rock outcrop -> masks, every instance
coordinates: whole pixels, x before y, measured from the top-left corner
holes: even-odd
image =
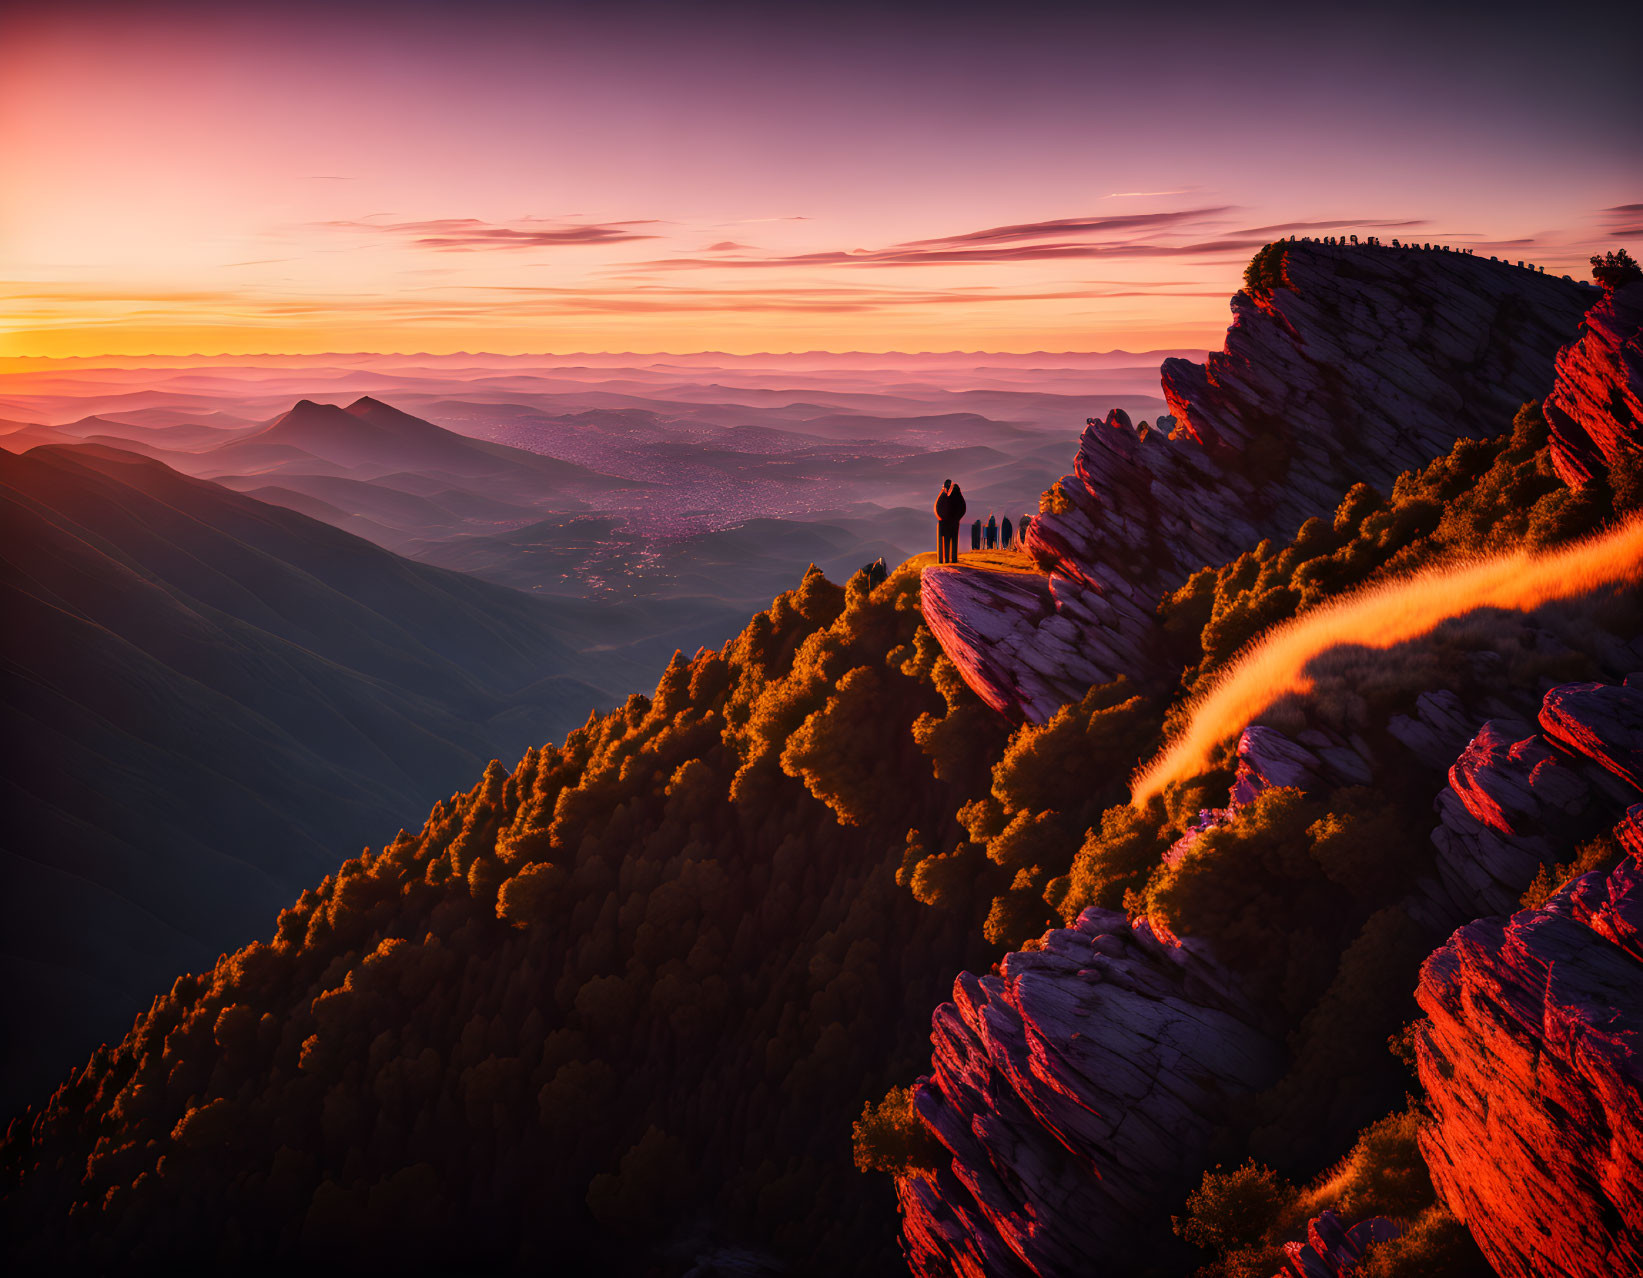
[[[1643,858],[1643,807],[1633,807],[1615,831],[1631,854],[1613,872],[1587,874],[1561,890],[1544,908],[1462,927],[1423,967],[1417,998],[1427,1017],[1417,1030],[1417,1063],[1432,1117],[1420,1140],[1434,1183],[1449,1210],[1463,1222],[1502,1278],[1526,1278],[1554,1274],[1580,1278],[1643,1273]]]
[[[1545,694],[1539,717],[1544,733],[1521,721],[1497,718],[1484,723],[1449,771],[1449,785],[1435,802],[1441,820],[1431,837],[1437,851],[1436,918],[1453,923],[1470,917],[1510,913],[1542,863],[1565,857],[1575,841],[1597,833],[1640,796],[1636,775],[1643,752],[1643,690],[1628,685],[1574,684],[1555,686]]]
[[[1557,356],[1557,385],[1543,405],[1552,432],[1554,461],[1561,476],[1572,486],[1581,486],[1606,469],[1611,469],[1626,456],[1643,450],[1643,286],[1637,282],[1608,295],[1585,315],[1580,337]]]
[[[960,975],[952,1000],[934,1013],[932,1072],[915,1086],[914,1106],[950,1154],[950,1166],[899,1180],[905,1253],[918,1276],[1086,1275],[1096,1257],[1115,1270],[1171,1242],[1162,1203],[1179,1203],[1201,1175],[1213,1129],[1232,1101],[1273,1083],[1283,1054],[1233,980],[1195,941],[1168,945],[1120,914],[1091,908],[1070,928],[1045,933],[1039,949],[1008,954],[996,976]]]
[[[1627,684],[1561,684],[1544,694],[1540,725],[1498,716],[1464,739],[1473,717],[1452,693],[1425,696],[1401,729],[1423,759],[1448,742],[1453,765],[1438,804],[1438,877],[1415,886],[1402,905],[1437,941],[1461,919],[1510,910],[1543,862],[1567,858],[1575,842],[1626,815],[1616,833],[1634,853],[1632,869],[1587,877],[1546,910],[1464,927],[1425,965],[1420,999],[1428,1015],[1421,1066],[1428,1090],[1444,1092],[1428,1155],[1450,1211],[1473,1226],[1534,1235],[1513,1274],[1632,1272],[1567,1266],[1575,1249],[1605,1258],[1629,1257],[1617,1220],[1643,1221],[1643,1104],[1643,865],[1643,796],[1630,780],[1643,753],[1643,688]],[[915,1275],[1014,1277],[1087,1273],[1093,1256],[1116,1273],[1159,1261],[1171,1249],[1159,1203],[1181,1203],[1212,1156],[1215,1134],[1242,1100],[1272,1084],[1283,1067],[1284,1042],[1202,941],[1176,939],[1157,923],[1090,908],[1073,928],[1047,932],[1037,948],[1007,955],[995,976],[962,975],[934,1018],[932,1071],[916,1085],[913,1105],[947,1151],[946,1166],[899,1180],[904,1247]],[[1255,724],[1242,733],[1228,806],[1209,810],[1165,855],[1168,860],[1275,786],[1326,791],[1373,780],[1368,746],[1313,728],[1292,736]],[[1281,1278],[1330,1278],[1351,1272],[1372,1244],[1396,1235],[1395,1224],[1376,1218],[1351,1227],[1324,1212],[1287,1251]],[[1611,1132],[1598,1117],[1612,1103],[1628,1129]],[[1558,1188],[1582,1158],[1592,1169]]]
[[[1273,727],[1252,724],[1242,732],[1236,750],[1236,771],[1226,807],[1201,809],[1197,818],[1163,855],[1165,864],[1175,864],[1207,831],[1235,822],[1239,812],[1269,788],[1288,787],[1310,792],[1322,784],[1334,787],[1367,784],[1374,778],[1367,746],[1360,739],[1351,743],[1318,729],[1309,729],[1293,740]]]
[[[1547,735],[1567,748],[1590,757],[1634,788],[1643,789],[1643,692],[1629,677],[1623,686],[1600,683],[1566,684],[1548,691],[1538,719]]]
[[[1287,246],[1283,271],[1286,286],[1260,297],[1237,293],[1225,349],[1201,365],[1169,359],[1162,368],[1163,389],[1177,424],[1170,433],[1136,429],[1121,410],[1087,425],[1072,473],[1054,486],[1024,539],[1040,580],[952,565],[930,566],[923,574],[924,610],[933,631],[975,691],[990,704],[1039,723],[1105,677],[1147,675],[1156,663],[1153,612],[1158,596],[1204,565],[1225,562],[1270,535],[1290,536],[1309,517],[1329,514],[1353,482],[1386,485],[1399,473],[1446,451],[1457,436],[1481,437],[1506,430],[1518,405],[1551,389],[1557,349],[1575,337],[1580,317],[1600,294],[1592,287],[1459,253],[1300,243]]]
[[[996,710],[1007,711],[1017,706],[1055,707],[1080,698],[1089,687],[1112,680],[1119,672],[1139,673],[1144,646],[1154,626],[1152,615],[1119,589],[1108,597],[1061,578],[1033,573],[966,569],[942,578],[934,589],[927,571],[921,596],[925,619],[973,688]]]
[[[1285,1243],[1286,1263],[1273,1278],[1340,1278],[1351,1273],[1373,1245],[1398,1237],[1402,1231],[1395,1222],[1381,1216],[1366,1218],[1348,1229],[1335,1211],[1325,1210],[1307,1224],[1307,1241]]]

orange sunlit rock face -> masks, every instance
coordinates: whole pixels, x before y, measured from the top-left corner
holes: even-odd
[[[1612,872],[1582,876],[1541,909],[1472,923],[1455,934],[1424,968],[1417,998],[1428,1018],[1419,1029],[1420,1074],[1433,1117],[1420,1142],[1439,1192],[1504,1278],[1552,1274],[1594,1278],[1643,1271],[1643,1081],[1637,1063],[1643,1025],[1643,809],[1634,806],[1616,832],[1632,854]]]
[[[1637,448],[1636,425],[1643,420],[1643,283],[1633,283],[1606,296],[1585,318],[1580,339],[1559,353],[1557,389],[1547,399],[1545,411],[1553,432],[1554,460],[1562,477],[1571,484],[1582,485]]]

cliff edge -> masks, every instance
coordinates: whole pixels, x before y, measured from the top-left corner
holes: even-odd
[[[1235,294],[1225,348],[1200,365],[1179,358],[1165,361],[1160,375],[1173,429],[1137,429],[1120,409],[1086,427],[1072,472],[1047,492],[1024,541],[1039,574],[1001,574],[945,564],[923,570],[923,607],[930,626],[971,687],[993,708],[1041,723],[1096,682],[1150,673],[1156,664],[1153,612],[1158,598],[1203,565],[1226,562],[1270,535],[1291,535],[1307,518],[1329,515],[1354,482],[1385,488],[1400,473],[1446,451],[1457,437],[1489,437],[1507,428],[1518,405],[1552,390],[1558,350],[1577,336],[1581,318],[1600,296],[1596,287],[1447,250],[1338,245],[1301,241],[1282,245],[1277,288]]]

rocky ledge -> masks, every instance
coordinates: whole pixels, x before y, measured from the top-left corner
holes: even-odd
[[[990,704],[1040,723],[1102,676],[1148,674],[1156,660],[1152,617],[1157,598],[1203,565],[1226,562],[1267,536],[1290,536],[1307,517],[1329,514],[1354,481],[1386,486],[1399,473],[1446,451],[1457,436],[1490,436],[1508,428],[1518,405],[1553,388],[1557,350],[1576,336],[1581,316],[1600,296],[1593,287],[1456,252],[1296,243],[1286,248],[1282,287],[1260,297],[1238,292],[1224,350],[1202,365],[1168,359],[1161,372],[1173,430],[1140,430],[1117,409],[1084,431],[1073,472],[1057,483],[1024,540],[1042,578],[1035,587],[1014,574],[978,573],[961,565],[929,566],[922,577],[928,623],[971,686]]]
[[[1417,998],[1427,1018],[1418,1025],[1416,1055],[1432,1118],[1420,1141],[1435,1184],[1449,1210],[1465,1223],[1497,1272],[1505,1278],[1556,1274],[1576,1278],[1643,1273],[1643,858],[1642,806],[1632,808],[1615,831],[1630,854],[1613,872],[1587,874],[1565,887],[1544,908],[1471,923],[1456,933],[1423,967]]]
[[[1120,914],[1091,908],[1071,928],[1047,932],[1037,949],[1008,954],[995,976],[960,975],[952,1000],[934,1013],[932,1072],[915,1086],[914,1106],[951,1156],[949,1166],[898,1180],[905,1250],[913,1273],[930,1278],[958,1274],[1002,1277],[1088,1274],[1094,1257],[1114,1270],[1173,1245],[1160,1204],[1180,1202],[1202,1174],[1213,1129],[1232,1101],[1272,1084],[1281,1065],[1282,1045],[1262,1029],[1235,982],[1193,941],[1169,945]]]

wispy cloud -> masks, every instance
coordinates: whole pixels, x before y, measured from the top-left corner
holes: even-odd
[[[665,258],[636,264],[640,270],[676,270],[710,268],[904,267],[989,264],[1090,259],[1220,259],[1249,253],[1282,234],[1301,234],[1355,228],[1363,230],[1402,229],[1426,224],[1418,219],[1348,219],[1291,223],[1239,228],[1230,216],[1236,206],[1222,205],[1134,215],[1073,217],[987,227],[979,230],[905,241],[880,248],[773,254],[747,252]]]
[[[1278,235],[1301,234],[1349,229],[1382,230],[1388,229],[1395,230],[1431,225],[1427,219],[1376,220],[1366,219],[1342,219],[1323,221],[1289,222],[1249,228],[1240,233],[1245,235],[1273,237]]]
[[[961,247],[976,244],[1015,243],[1073,236],[1110,235],[1121,232],[1166,228],[1192,223],[1198,223],[1230,211],[1230,206],[1214,207],[1125,216],[1069,218],[999,226],[961,234],[903,242],[896,248]]]
[[[371,219],[326,221],[315,225],[331,230],[385,235],[406,241],[416,247],[442,251],[522,249],[613,244],[659,238],[653,234],[639,232],[633,228],[658,225],[657,219],[580,223],[527,217],[511,224],[491,222],[475,218],[454,218],[415,221],[385,222]]]
[[[1103,199],[1131,198],[1147,198],[1177,196],[1190,193],[1194,188],[1180,188],[1171,190],[1141,192],[1137,191],[1115,192],[1107,194]]]
[[[1643,203],[1629,203],[1603,209],[1600,218],[1604,230],[1607,234],[1615,236],[1634,237],[1643,236]]]

